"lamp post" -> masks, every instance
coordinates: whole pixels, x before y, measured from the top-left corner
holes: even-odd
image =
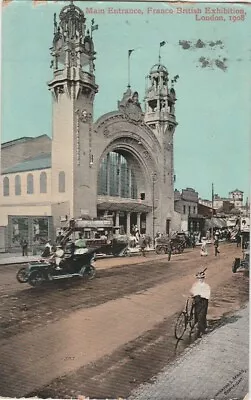
[[[155,233],[155,185],[157,178],[157,173],[155,172],[153,173],[152,174],[152,229],[153,243],[154,245]]]

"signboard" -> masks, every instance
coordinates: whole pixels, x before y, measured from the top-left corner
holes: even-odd
[[[92,228],[96,229],[101,228],[107,229],[105,228],[112,228],[113,226],[113,220],[111,219],[107,219],[109,220],[76,220],[75,227],[78,228]]]
[[[250,221],[249,217],[245,217],[241,218],[240,228],[241,232],[249,232],[250,230]]]

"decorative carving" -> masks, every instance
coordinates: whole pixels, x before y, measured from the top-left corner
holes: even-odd
[[[70,66],[77,67],[77,53],[75,51],[71,51],[70,54]]]
[[[146,149],[144,152],[143,150],[143,154],[142,152],[144,158],[147,160],[150,160],[151,158],[151,157],[148,151]]]
[[[174,132],[175,126],[174,124],[170,123],[168,125],[168,129],[171,133]]]
[[[80,133],[79,118],[79,114],[77,109],[77,113],[76,130],[76,149],[77,161],[77,165],[80,165]]]
[[[108,128],[106,127],[105,126],[103,133],[105,137],[110,137],[112,135]]]
[[[132,93],[131,89],[129,87],[126,92],[124,94],[122,99],[118,104],[119,110],[123,112],[126,118],[132,122],[137,123],[142,122],[143,120],[143,115],[141,107],[139,101],[138,92],[136,92]]]
[[[85,25],[84,24],[86,19],[83,12],[80,8],[75,6],[74,4],[69,4],[71,5],[64,6],[59,15],[60,21],[60,25],[65,39],[69,39],[82,38],[84,34],[85,29]]]
[[[85,110],[76,110],[76,112],[78,115],[79,119],[82,123],[86,123],[92,120],[92,114],[87,112],[87,110],[83,109]]]

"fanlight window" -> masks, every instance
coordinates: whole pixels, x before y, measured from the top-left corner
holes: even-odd
[[[122,155],[118,153],[114,152],[109,152],[106,157],[102,159],[99,172],[98,179],[98,194],[100,195],[117,196],[127,198],[137,199],[137,190],[136,177],[131,165],[126,158]]]

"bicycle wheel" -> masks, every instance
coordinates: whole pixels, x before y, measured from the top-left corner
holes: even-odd
[[[175,327],[175,338],[179,340],[180,339],[181,339],[184,334],[185,331],[187,326],[187,317],[185,312],[182,312],[178,317]]]
[[[189,316],[189,324],[192,331],[197,321],[196,320],[195,310],[195,306],[193,303],[192,305]]]

